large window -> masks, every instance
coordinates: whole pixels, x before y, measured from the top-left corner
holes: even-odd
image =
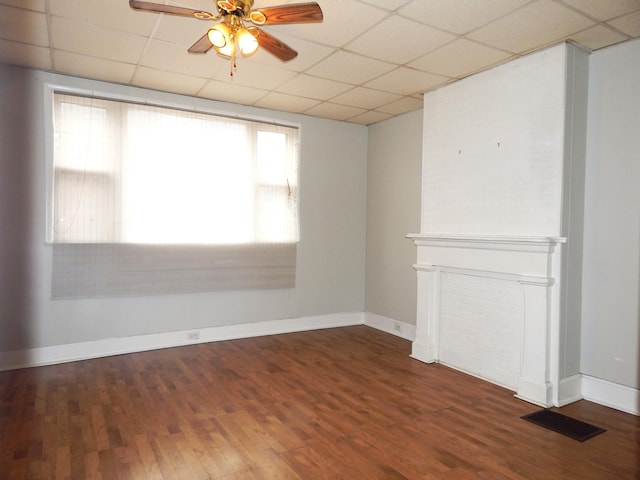
[[[82,296],[163,293],[230,288],[272,288],[292,285],[295,268],[295,246],[298,240],[297,196],[298,128],[226,117],[200,112],[53,92],[53,153],[49,237],[54,246],[54,296]]]

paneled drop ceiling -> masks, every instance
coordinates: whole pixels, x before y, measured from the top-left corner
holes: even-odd
[[[235,77],[229,77],[230,63],[211,51],[204,55],[187,54],[187,48],[206,32],[213,22],[131,10],[127,0],[0,0],[0,62],[66,74],[225,101],[358,123],[367,125],[422,107],[422,93],[526,54],[569,39],[592,51],[640,37],[640,0],[317,0],[324,13],[324,23],[316,24],[264,26],[266,30],[300,52],[295,60],[284,64],[263,50],[248,59],[239,58]],[[163,3],[216,12],[213,0],[156,1]],[[301,2],[305,0],[255,0],[254,8]]]

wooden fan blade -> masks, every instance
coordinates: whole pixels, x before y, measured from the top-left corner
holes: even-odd
[[[279,40],[258,27],[250,27],[250,30],[254,35],[260,47],[264,49],[284,62],[294,59],[299,53],[280,40]]]
[[[251,11],[249,15],[249,19],[256,24],[263,25],[302,23],[318,23],[323,21],[323,13],[318,3],[314,2],[267,7]]]
[[[142,10],[181,16],[194,17],[203,20],[210,20],[216,18],[212,13],[188,8],[172,6],[139,0],[130,0],[129,3],[131,8]]]
[[[209,51],[213,47],[206,32],[202,37],[195,42],[188,50],[189,53],[203,54]]]

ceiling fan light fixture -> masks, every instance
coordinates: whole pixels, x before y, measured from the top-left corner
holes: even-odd
[[[218,55],[232,60],[232,76],[238,53],[244,57],[252,55],[260,48],[284,62],[297,58],[297,52],[280,40],[263,30],[261,26],[266,25],[308,23],[319,23],[323,21],[323,14],[319,4],[315,1],[300,3],[288,3],[296,0],[288,0],[285,4],[253,10],[254,0],[213,0],[216,6],[217,14],[180,6],[167,5],[165,0],[161,3],[145,0],[129,0],[130,7],[136,10],[194,18],[201,20],[223,20],[212,26],[188,49],[189,53],[204,54],[213,49]]]
[[[222,22],[209,29],[207,34],[208,38],[211,43],[216,49],[220,49],[231,43],[231,32],[229,27],[226,23]]]
[[[245,57],[252,55],[257,49],[259,44],[255,37],[248,29],[242,26],[237,29],[236,36],[240,53]]]
[[[235,46],[233,41],[227,43],[224,47],[216,48],[215,49],[218,54],[226,59],[235,58]]]

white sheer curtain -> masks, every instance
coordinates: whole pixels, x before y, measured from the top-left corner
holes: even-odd
[[[178,109],[54,93],[54,149],[50,239],[54,248],[53,297],[129,295],[251,288],[286,288],[294,285],[296,245],[298,240],[297,195],[297,128],[281,126]]]

